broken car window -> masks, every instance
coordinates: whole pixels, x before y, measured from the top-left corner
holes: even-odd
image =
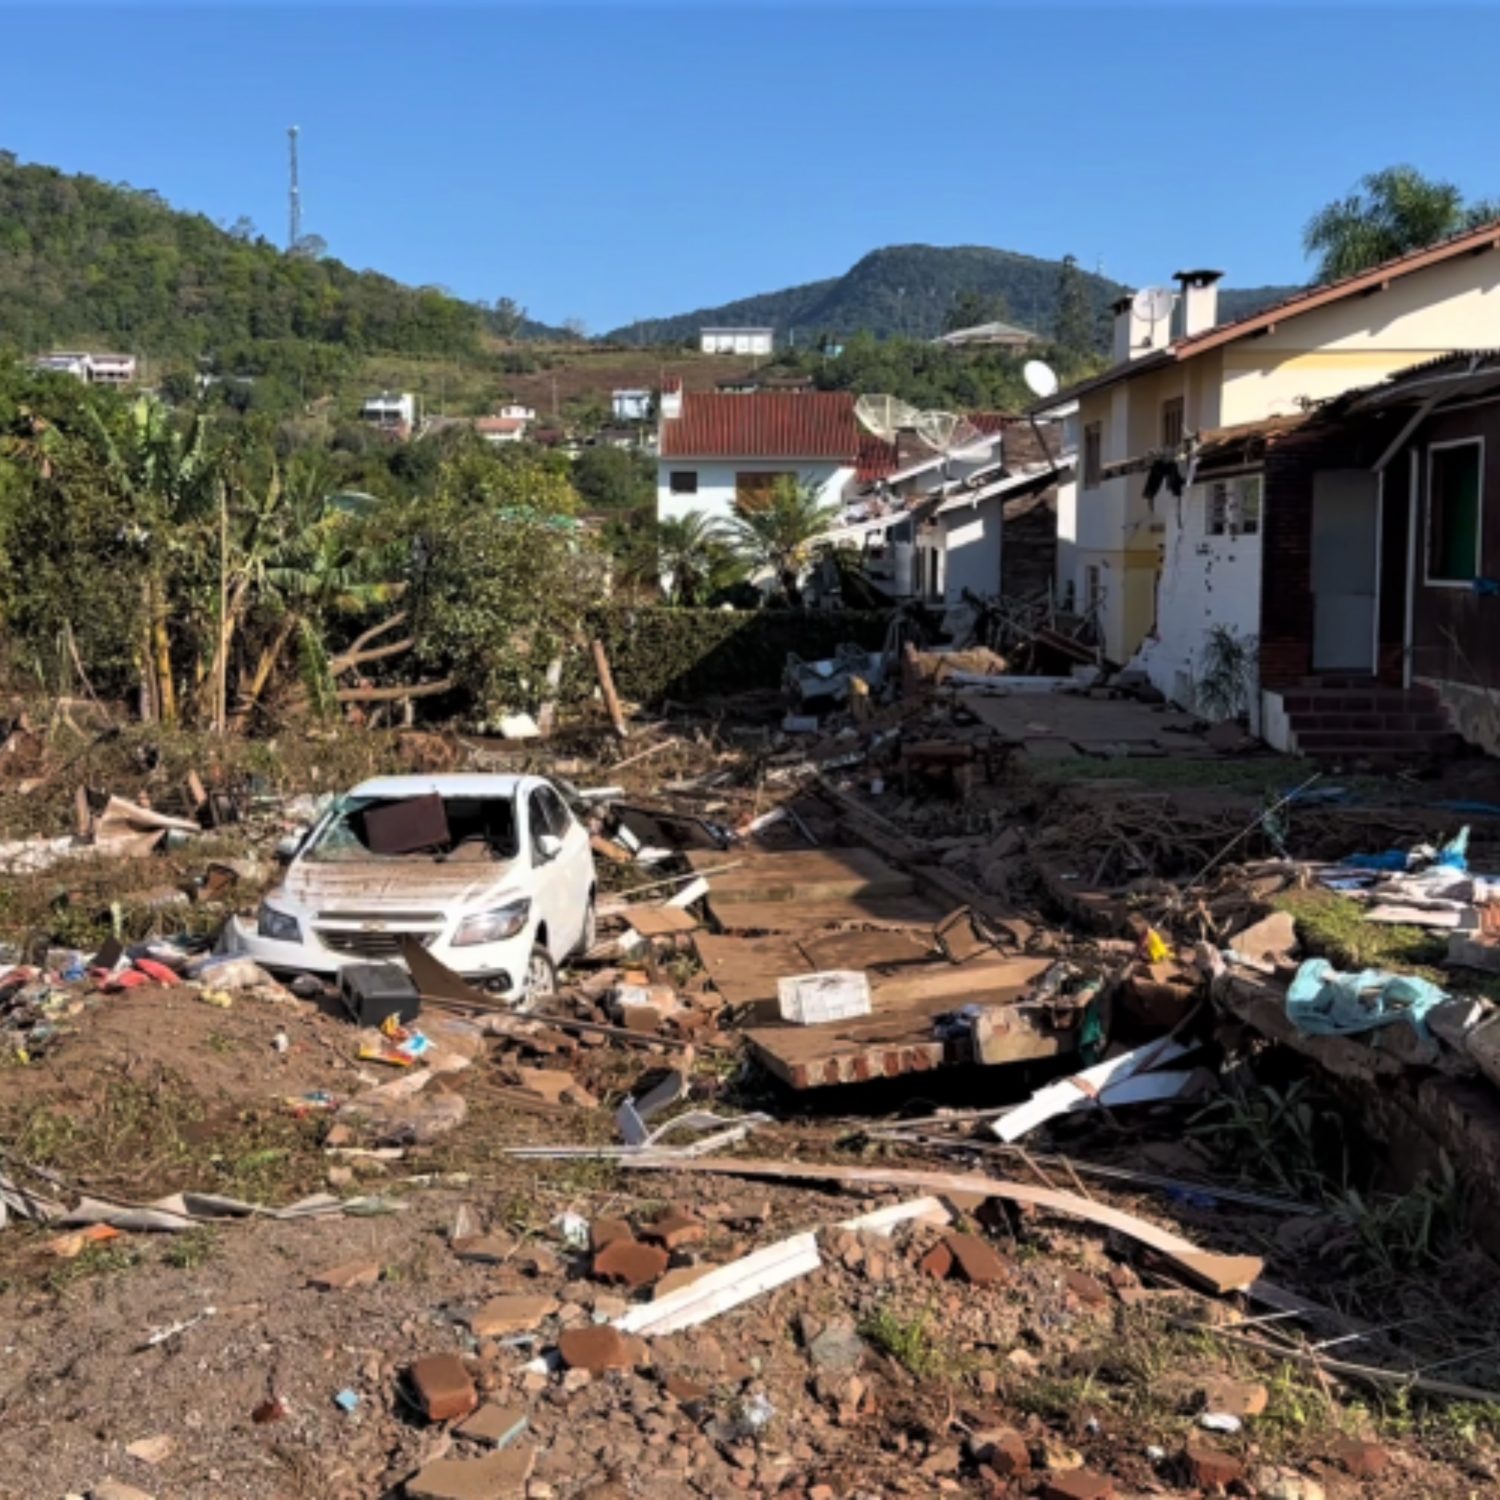
[[[517,854],[515,806],[512,798],[439,797],[421,798],[344,798],[322,830],[309,843],[301,857],[314,862],[355,862],[375,859],[506,860]]]

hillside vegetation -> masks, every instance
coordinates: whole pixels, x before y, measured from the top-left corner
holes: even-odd
[[[1007,320],[1045,336],[1056,326],[1062,263],[989,247],[905,245],[876,250],[863,257],[845,274],[678,315],[635,322],[613,331],[608,337],[625,342],[656,342],[689,339],[704,325],[773,326],[783,340],[795,333],[798,344],[811,343],[821,334],[847,335],[863,330],[880,337],[933,338],[946,330],[960,298],[979,298],[999,303]],[[1108,305],[1129,289],[1107,278],[1080,270],[1098,347],[1107,343]],[[1221,291],[1221,313],[1225,319],[1243,316],[1292,292],[1289,286]]]

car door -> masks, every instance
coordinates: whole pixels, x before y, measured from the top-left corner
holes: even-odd
[[[549,858],[540,847],[543,837],[553,833],[550,811],[544,796],[546,790],[541,784],[533,784],[527,795],[527,836],[531,867],[531,893],[539,925],[546,925],[548,950],[555,959],[564,952],[570,939],[571,924],[563,881],[561,856]]]
[[[562,842],[563,848],[556,860],[558,887],[566,907],[565,925],[559,936],[565,938],[568,950],[575,946],[584,933],[593,875],[588,833],[573,815],[556,789],[545,783],[540,790],[551,830]]]

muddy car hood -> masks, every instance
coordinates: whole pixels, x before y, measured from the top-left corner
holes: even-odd
[[[341,911],[364,912],[424,911],[446,916],[461,908],[480,908],[513,889],[518,872],[516,860],[479,864],[450,862],[373,860],[354,862],[293,862],[279,889],[269,897],[274,901],[278,895],[328,915]]]

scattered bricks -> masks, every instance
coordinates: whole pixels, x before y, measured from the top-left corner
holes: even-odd
[[[451,1249],[458,1258],[465,1261],[486,1264],[502,1264],[515,1252],[515,1242],[509,1236],[499,1233],[488,1233],[461,1237],[451,1242]]]
[[[1101,1283],[1092,1276],[1084,1272],[1070,1269],[1064,1273],[1064,1286],[1085,1305],[1097,1307],[1108,1305],[1111,1300],[1109,1294]]]
[[[419,1359],[409,1367],[408,1376],[421,1408],[432,1422],[442,1422],[468,1415],[478,1404],[477,1394],[471,1377],[460,1359],[454,1354],[440,1354]]]
[[[988,1467],[999,1477],[1011,1477],[1029,1472],[1032,1466],[1028,1444],[1020,1433],[1010,1428],[998,1428],[974,1432],[968,1439],[969,1452],[977,1462]]]
[[[459,1436],[498,1448],[506,1447],[524,1432],[529,1421],[526,1411],[518,1407],[505,1407],[492,1403],[487,1403],[455,1429]]]
[[[549,1105],[570,1104],[588,1108],[596,1107],[598,1102],[587,1090],[577,1083],[572,1074],[562,1070],[521,1067],[515,1070],[517,1091],[523,1096]]]
[[[470,1329],[477,1338],[495,1338],[534,1331],[541,1322],[558,1311],[558,1303],[554,1298],[538,1295],[512,1294],[493,1298],[471,1314],[468,1320]]]
[[[1009,1278],[1005,1263],[990,1244],[979,1236],[963,1233],[952,1233],[945,1236],[942,1242],[952,1257],[956,1274],[969,1283],[982,1286],[1003,1282]]]
[[[1243,1476],[1244,1466],[1237,1457],[1195,1437],[1188,1440],[1184,1453],[1187,1469],[1192,1482],[1205,1489],[1226,1488]]]
[[[1388,1450],[1378,1443],[1346,1437],[1335,1444],[1332,1451],[1332,1458],[1352,1476],[1363,1479],[1376,1477],[1387,1467],[1390,1457]]]
[[[381,1263],[373,1261],[356,1261],[341,1264],[315,1274],[309,1277],[309,1285],[322,1290],[342,1290],[375,1284],[379,1281],[381,1273]]]
[[[636,1290],[656,1282],[668,1268],[669,1252],[657,1246],[642,1244],[634,1240],[615,1240],[608,1244],[594,1257],[592,1270],[596,1278]]]
[[[692,1284],[716,1268],[712,1264],[702,1263],[669,1269],[656,1283],[652,1291],[652,1300],[659,1300],[682,1288]]]
[[[918,1270],[939,1280],[946,1280],[952,1273],[955,1262],[953,1254],[946,1241],[940,1241],[922,1256],[918,1263]]]
[[[703,1243],[707,1234],[707,1227],[699,1218],[680,1206],[674,1205],[663,1211],[641,1230],[642,1238],[659,1244],[670,1252]]]
[[[535,1460],[535,1449],[528,1445],[508,1448],[473,1460],[443,1458],[427,1464],[404,1485],[409,1500],[495,1500],[523,1494]]]
[[[1039,1500],[1112,1500],[1116,1492],[1112,1480],[1108,1477],[1086,1469],[1079,1469],[1067,1473],[1047,1476],[1038,1492]]]
[[[1266,1409],[1269,1400],[1267,1388],[1260,1384],[1221,1379],[1208,1383],[1203,1394],[1204,1412],[1225,1415],[1244,1420],[1261,1415]]]
[[[601,1324],[566,1331],[560,1336],[558,1348],[563,1362],[572,1369],[583,1369],[595,1375],[613,1369],[629,1370],[635,1365],[635,1353],[630,1340],[615,1327]]]
[[[634,1237],[628,1221],[616,1218],[600,1218],[591,1222],[589,1228],[589,1249],[596,1254],[615,1240],[632,1240]]]

